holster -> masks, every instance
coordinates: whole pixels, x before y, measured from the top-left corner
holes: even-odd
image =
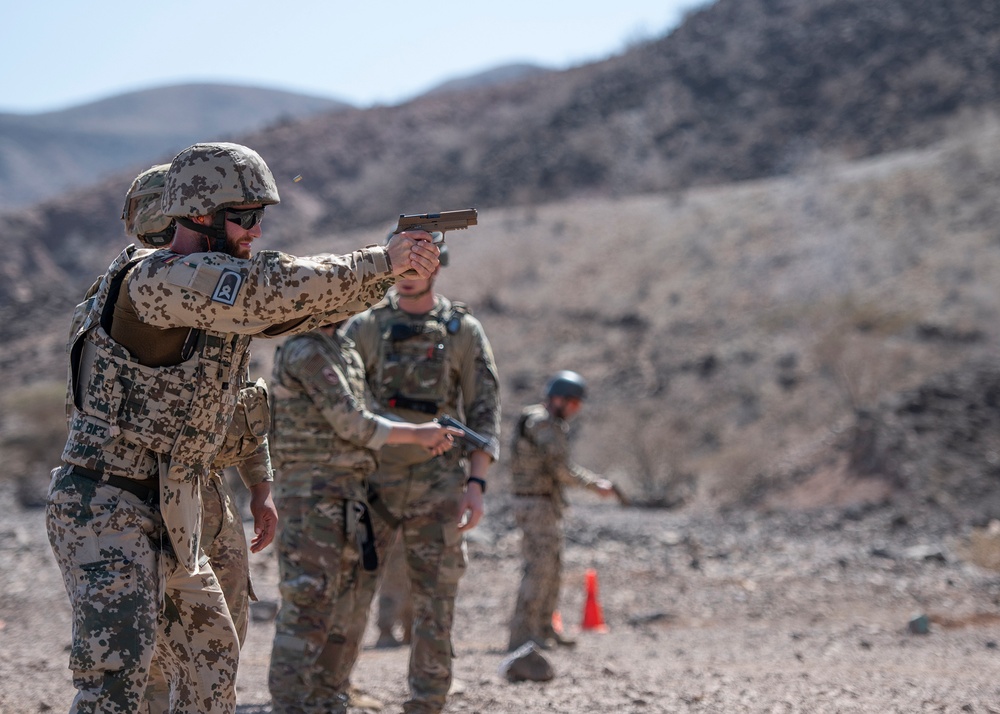
[[[345,518],[346,536],[349,537],[353,534],[364,570],[369,571],[375,571],[378,567],[378,557],[375,542],[374,528],[368,507],[364,502],[348,500],[345,504]]]

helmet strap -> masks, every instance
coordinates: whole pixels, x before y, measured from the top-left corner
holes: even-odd
[[[212,224],[207,226],[196,222],[187,217],[180,217],[176,218],[177,222],[191,230],[206,236],[208,244],[208,250],[211,252],[225,252],[227,242],[226,237],[226,229],[225,225],[226,219],[224,210],[219,210],[214,215]]]

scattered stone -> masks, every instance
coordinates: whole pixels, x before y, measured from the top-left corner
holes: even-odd
[[[275,619],[278,609],[278,605],[277,601],[269,600],[262,600],[250,603],[251,619],[256,622],[269,622]]]
[[[930,625],[930,621],[927,615],[922,614],[912,618],[908,624],[908,631],[913,634],[925,635],[929,633]]]
[[[551,664],[540,652],[534,642],[529,641],[516,650],[502,661],[498,673],[512,683],[523,681],[548,681],[554,678],[554,670]]]
[[[935,561],[945,563],[947,562],[947,557],[943,550],[938,546],[932,545],[917,545],[906,549],[903,552],[904,557],[911,560]]]

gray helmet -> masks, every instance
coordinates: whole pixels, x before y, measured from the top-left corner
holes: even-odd
[[[280,200],[273,176],[263,159],[253,150],[239,144],[221,142],[194,145],[180,152],[171,163],[163,186],[162,208],[164,215],[177,218],[209,215],[230,206],[258,203],[264,205],[278,204]]]
[[[548,381],[545,388],[545,398],[556,396],[571,398],[584,399],[586,396],[586,384],[582,376],[575,372],[567,370],[564,370],[557,373],[552,377]]]
[[[147,248],[160,248],[170,244],[173,238],[175,226],[173,219],[163,214],[161,207],[164,179],[170,164],[160,164],[145,170],[136,177],[126,194],[122,215],[122,219],[125,223],[126,234],[137,239]]]

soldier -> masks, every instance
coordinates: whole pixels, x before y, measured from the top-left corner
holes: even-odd
[[[148,251],[129,246],[115,259],[73,314],[69,369],[70,423],[62,466],[53,470],[46,511],[47,532],[73,608],[74,623],[70,662],[77,691],[73,711],[131,712],[139,709],[155,652],[171,685],[171,711],[234,711],[239,639],[218,582],[201,547],[201,484],[219,451],[234,412],[240,387],[246,382],[250,338],[303,331],[362,310],[380,298],[396,276],[411,269],[427,277],[436,269],[438,250],[425,232],[402,233],[383,248],[367,248],[342,257],[298,258],[272,250],[251,255],[265,207],[280,201],[271,172],[257,153],[236,143],[197,144],[178,153],[166,174],[161,209],[178,223],[169,250]]]
[[[256,600],[251,583],[247,542],[235,496],[223,472],[226,467],[235,467],[250,494],[250,510],[254,520],[255,535],[250,545],[252,552],[262,551],[274,538],[278,518],[270,487],[273,477],[267,441],[270,413],[265,382],[259,381],[240,390],[237,406],[222,446],[201,486],[202,510],[202,545],[221,587],[242,648],[248,628],[250,599]],[[127,235],[136,238],[145,248],[158,249],[168,246],[174,236],[175,222],[161,212],[161,201],[164,180],[170,164],[161,164],[146,170],[136,177],[126,195],[122,216]],[[149,714],[169,711],[170,688],[158,659],[154,657],[145,696]]]
[[[273,452],[280,477],[276,491],[282,525],[278,542],[279,583],[283,603],[277,617],[268,682],[276,714],[347,712],[350,666],[359,650],[362,632],[350,628],[343,614],[352,612],[362,567],[376,568],[374,538],[367,508],[367,477],[376,467],[376,451],[385,444],[410,444],[432,458],[450,449],[457,432],[432,422],[417,424],[391,422],[367,409],[364,367],[352,344],[332,324],[288,340],[277,352],[272,379],[274,406]]]
[[[544,403],[526,407],[521,413],[512,441],[511,469],[515,519],[522,532],[523,571],[514,614],[510,624],[509,650],[516,650],[530,640],[545,650],[557,645],[572,646],[575,642],[552,629],[552,618],[558,604],[561,576],[562,526],[561,521],[565,500],[563,490],[565,486],[582,486],[604,497],[616,495],[614,484],[569,461],[568,422],[580,411],[587,388],[582,377],[573,371],[560,371],[546,385]]]
[[[418,424],[444,414],[454,416],[491,441],[488,450],[454,450],[434,458],[410,446],[387,446],[381,450],[379,469],[371,476],[370,500],[379,555],[386,553],[397,527],[400,531],[410,584],[413,612],[412,638],[408,680],[411,697],[404,704],[404,712],[440,712],[444,706],[452,681],[452,650],[451,633],[457,587],[467,563],[463,532],[475,527],[483,515],[483,501],[489,466],[497,458],[500,408],[497,373],[490,345],[481,325],[466,306],[433,293],[436,270],[431,276],[399,280],[384,302],[350,320],[345,333],[354,340],[366,368],[368,383],[381,412],[395,419]],[[355,615],[364,622],[375,588],[375,578],[366,577]]]

